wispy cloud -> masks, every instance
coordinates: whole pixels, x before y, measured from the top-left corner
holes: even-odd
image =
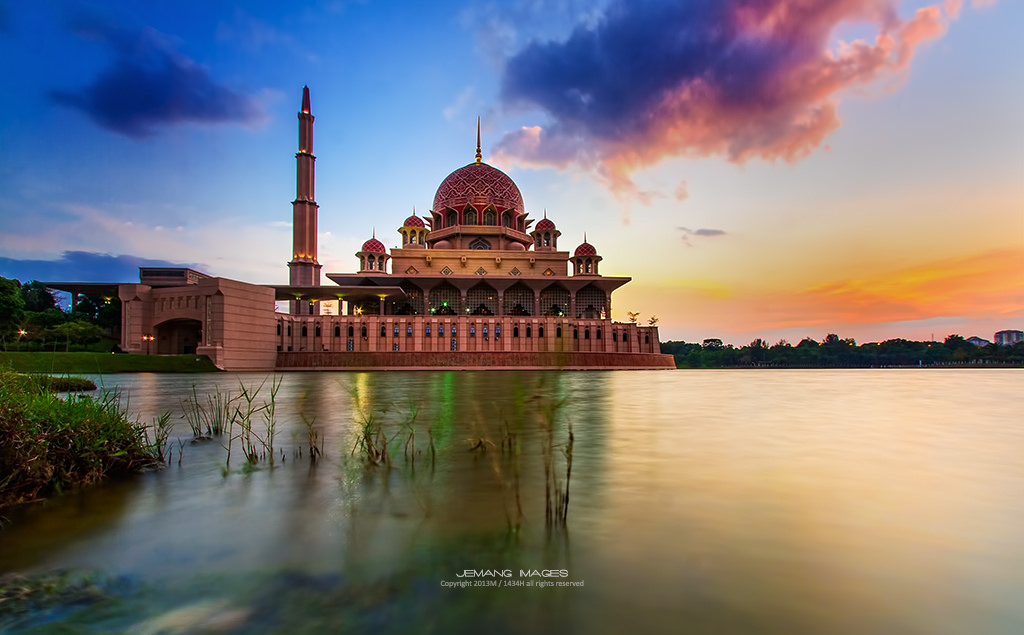
[[[716,237],[727,235],[726,231],[720,229],[706,228],[692,229],[680,226],[675,229],[681,232],[683,242],[689,246],[693,246],[690,240],[693,237],[703,238]]]
[[[459,116],[471,102],[475,95],[475,90],[473,86],[468,86],[461,91],[452,104],[444,108],[442,112],[445,119],[450,121]]]
[[[949,3],[922,8],[908,18],[899,17],[896,0],[732,0],[631,2],[615,0],[597,22],[580,25],[563,41],[534,41],[509,59],[503,70],[503,96],[506,101],[541,108],[550,117],[550,124],[522,128],[503,137],[497,151],[509,160],[562,168],[573,164],[596,172],[619,196],[639,193],[630,175],[669,156],[724,156],[737,163],[755,159],[797,161],[807,156],[840,126],[837,95],[844,90],[905,72],[920,44],[939,37],[960,8]],[[875,26],[874,41],[860,40],[833,46],[829,39],[839,25],[852,22]]]
[[[134,29],[112,23],[89,14],[79,14],[70,19],[69,28],[81,38],[95,41],[110,50],[114,57],[112,64],[89,84],[76,90],[55,90],[49,96],[57,103],[81,110],[98,125],[114,132],[136,138],[150,136],[163,127],[184,123],[225,124],[254,124],[266,117],[254,99],[216,83],[205,69],[186,56],[174,50],[165,36],[150,28]]]

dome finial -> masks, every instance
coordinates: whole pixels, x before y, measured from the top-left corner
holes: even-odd
[[[372,238],[375,239],[375,226],[372,230]]]
[[[475,157],[476,163],[481,163],[482,161],[481,141],[480,130],[480,118],[478,115],[477,130],[477,136],[476,153]]]
[[[544,208],[544,214],[543,218],[546,219],[547,217],[546,212],[546,208]]]

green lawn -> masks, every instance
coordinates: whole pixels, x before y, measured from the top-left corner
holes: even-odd
[[[193,355],[157,356],[78,352],[0,352],[0,368],[9,368],[17,372],[31,373],[86,374],[129,372],[210,372],[218,370],[208,357]]]

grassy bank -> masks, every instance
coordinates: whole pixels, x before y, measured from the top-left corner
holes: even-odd
[[[177,373],[210,372],[218,370],[208,357],[193,355],[156,356],[75,352],[0,352],[0,368],[8,368],[18,372],[31,373],[48,373],[101,374],[127,372],[172,372]]]
[[[156,463],[144,427],[128,418],[115,396],[107,395],[94,398],[79,394],[63,399],[53,394],[46,381],[5,370],[0,372],[0,509],[94,483],[106,477],[126,475],[140,471]]]

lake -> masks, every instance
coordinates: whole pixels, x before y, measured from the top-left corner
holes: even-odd
[[[0,628],[14,632],[475,633],[1024,633],[1024,376],[1015,369],[889,369],[885,370],[769,370],[401,372],[172,375],[136,374],[95,377],[144,423],[171,412],[168,466],[127,482],[109,483],[20,511],[0,534],[0,573],[68,570],[96,581],[86,600],[53,610],[0,618]],[[184,412],[219,395],[245,410],[244,386],[254,409],[270,403],[275,381],[273,451],[268,448],[266,410],[252,414],[250,440],[258,457],[254,465],[245,460],[240,438],[233,441],[228,463],[226,434],[195,443]],[[322,455],[310,461],[310,436]]]

